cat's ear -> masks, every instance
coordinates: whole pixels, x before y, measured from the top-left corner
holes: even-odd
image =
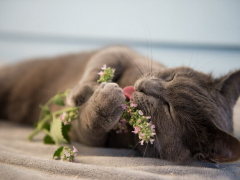
[[[215,125],[213,123],[210,128],[211,128],[211,131],[212,132],[208,133],[208,139],[206,145],[206,150],[207,151],[203,152],[203,158],[206,160],[210,160],[208,161],[223,163],[232,162],[240,160],[240,141],[236,138],[230,134],[222,130]]]
[[[217,79],[216,80],[216,84],[217,88],[220,92],[226,99],[231,105],[234,105],[236,102],[240,94],[240,70],[236,70],[238,71],[232,72],[221,78]]]

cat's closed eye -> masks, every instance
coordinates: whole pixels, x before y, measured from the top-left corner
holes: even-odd
[[[175,76],[176,75],[170,75],[168,76],[164,79],[166,82],[170,82],[174,80]]]
[[[170,105],[167,101],[164,103],[166,107],[169,114],[171,114],[171,109]]]

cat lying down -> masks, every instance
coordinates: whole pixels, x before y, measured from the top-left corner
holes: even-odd
[[[47,100],[58,92],[68,88],[72,88],[66,102],[72,106],[80,106],[79,119],[74,123],[71,135],[73,139],[90,146],[101,146],[121,148],[128,148],[130,144],[139,144],[136,148],[146,156],[159,158],[176,162],[183,162],[198,159],[207,161],[224,163],[240,160],[240,141],[232,135],[233,129],[233,108],[238,98],[240,91],[240,70],[230,73],[225,76],[216,79],[210,76],[187,67],[167,68],[160,63],[154,62],[139,54],[125,47],[114,46],[95,51],[52,58],[39,59],[32,61],[28,61],[5,67],[0,70],[0,118],[21,123],[32,124],[37,121],[40,110],[38,104],[44,104]],[[125,100],[122,88],[128,86],[135,86],[131,97],[143,113],[149,116],[155,126],[156,134],[154,144],[140,145],[138,137],[130,132],[126,134],[116,134],[112,129],[119,120],[123,112],[121,105]],[[113,83],[96,83],[99,78],[98,74],[103,64],[116,69]]]

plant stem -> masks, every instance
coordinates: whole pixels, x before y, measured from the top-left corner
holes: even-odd
[[[43,132],[47,134],[47,135],[51,137],[51,136],[50,132],[46,129],[43,129]]]
[[[51,114],[54,116],[56,116],[62,114],[63,112],[74,111],[72,110],[77,110],[80,108],[78,107],[71,107],[67,108],[57,111]]]
[[[54,100],[54,98],[55,96],[51,98],[44,106],[49,106]],[[44,110],[41,110],[39,117],[38,123],[39,122],[41,122],[39,121],[43,118],[44,112]]]
[[[36,129],[28,136],[28,140],[30,140],[31,141],[34,136],[40,132],[43,128],[43,127],[45,124],[51,117],[50,115],[46,116],[45,115],[44,119],[43,119],[40,121],[39,122]]]

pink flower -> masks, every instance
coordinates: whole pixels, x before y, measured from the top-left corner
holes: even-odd
[[[141,119],[138,119],[138,123],[141,123]]]
[[[143,115],[143,112],[140,110],[138,111],[140,115]]]
[[[138,133],[140,130],[140,128],[136,126],[134,130],[133,132],[132,130],[133,133],[138,134]]]
[[[66,111],[65,113],[64,111],[62,115],[60,115],[60,120],[63,121],[64,121],[64,120],[67,115]]]
[[[151,116],[148,116],[145,118],[150,119],[151,119]]]
[[[101,66],[102,71],[103,69],[104,71],[107,67],[105,63],[102,68]]]
[[[145,134],[143,133],[141,133],[141,137],[144,137]]]
[[[127,122],[125,119],[121,119],[120,122],[122,122],[124,124],[128,123]]]
[[[153,136],[157,134],[155,133],[154,131],[151,135]]]
[[[101,76],[105,74],[103,71],[101,71],[97,74]]]
[[[151,129],[154,130],[155,130],[155,125],[151,125]]]
[[[75,153],[79,152],[78,151],[75,147],[74,145],[73,148],[73,152]]]
[[[65,157],[70,157],[70,155],[65,149],[64,154],[67,156]]]
[[[133,103],[132,101],[130,104],[131,107],[137,107],[138,105]]]
[[[143,145],[144,141],[143,139],[141,142],[140,140],[140,144]]]
[[[65,125],[69,124],[65,121],[64,124]]]
[[[125,104],[121,104],[121,106],[124,110],[128,110],[127,107],[127,105]]]
[[[154,140],[155,139],[150,139],[150,143],[153,144]]]

